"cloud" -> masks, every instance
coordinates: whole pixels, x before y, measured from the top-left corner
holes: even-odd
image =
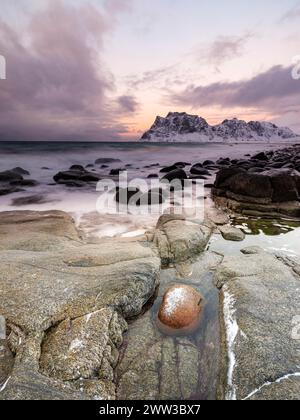
[[[240,36],[220,36],[213,42],[207,47],[202,47],[198,54],[200,61],[204,62],[208,64],[213,65],[217,67],[226,62],[237,58],[243,55],[245,51],[245,45],[254,35],[247,33]]]
[[[215,83],[205,86],[189,86],[181,92],[169,95],[168,100],[172,103],[179,105],[184,105],[196,108],[208,106],[235,107],[249,108],[249,107],[269,109],[269,110],[282,108],[282,112],[290,106],[299,106],[300,92],[300,82],[292,78],[292,67],[275,66],[267,71],[256,76],[251,79],[237,82],[225,82]]]
[[[132,114],[136,113],[140,105],[134,96],[130,95],[123,95],[118,98],[118,102],[119,106],[121,112],[127,114]]]
[[[279,22],[282,23],[286,22],[300,18],[300,3],[299,3],[285,13],[280,19]]]
[[[74,139],[109,140],[127,129],[116,122],[114,109],[109,105],[108,94],[113,94],[115,87],[113,76],[103,63],[101,57],[105,35],[112,30],[116,17],[129,2],[118,0],[108,1],[105,9],[101,10],[87,2],[76,7],[58,0],[52,0],[48,2],[47,8],[37,12],[31,17],[26,32],[22,35],[0,20],[0,53],[5,56],[7,64],[7,80],[0,82],[0,140],[11,140],[28,139],[33,140]]]

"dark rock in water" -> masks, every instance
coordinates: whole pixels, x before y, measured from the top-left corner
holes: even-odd
[[[272,187],[273,189],[272,202],[281,202],[298,201],[300,197],[300,175],[297,171],[289,170],[278,170],[274,169],[263,173],[263,175],[270,178]]]
[[[104,165],[106,164],[102,165],[101,164],[101,169],[104,169],[109,168],[109,165]]]
[[[182,169],[186,167],[187,166],[191,166],[191,163],[183,162],[177,162],[173,165],[178,168],[182,168]]]
[[[69,169],[69,170],[74,171],[82,172],[86,172],[85,168],[81,165],[72,165]]]
[[[12,205],[15,206],[33,205],[36,204],[43,204],[49,202],[49,200],[47,200],[46,196],[42,195],[32,195],[34,196],[22,197],[16,198],[12,200]]]
[[[142,192],[137,188],[119,188],[115,196],[115,201],[120,204],[125,205],[132,204],[136,204],[141,196],[142,196]]]
[[[203,169],[205,168],[198,166],[200,165],[195,165],[191,168],[190,173],[193,175],[198,175],[207,176],[205,175],[209,176],[210,174],[210,173],[207,169]]]
[[[162,179],[162,181],[166,181],[171,182],[176,180],[180,180],[181,181],[187,179],[187,175],[185,171],[182,169],[176,169],[166,174]]]
[[[80,170],[68,170],[70,171],[60,172],[54,176],[54,180],[56,183],[63,184],[68,184],[70,187],[71,183],[69,181],[75,182],[86,183],[93,182],[97,182],[101,179],[100,175],[88,172],[84,170],[83,172]],[[71,186],[76,186],[76,184],[75,184]]]
[[[215,165],[215,162],[214,162],[210,160],[206,160],[205,162],[204,160],[203,166],[208,166]]]
[[[21,181],[23,180],[23,176],[12,171],[3,171],[5,172],[0,172],[0,182],[8,182],[17,181]]]
[[[48,167],[42,167],[41,170],[52,170]]]
[[[264,198],[271,199],[273,191],[271,183],[269,178],[263,175],[254,174],[250,174],[246,172],[242,172],[236,174],[232,176],[223,183],[221,183],[220,188],[223,189],[227,189],[232,192],[239,195],[243,195],[258,198]]]
[[[263,152],[261,153],[256,154],[258,155],[254,155],[251,159],[253,160],[268,161],[269,159],[267,155]]]
[[[179,168],[175,165],[173,165],[171,166],[162,168],[160,171],[160,173],[168,173],[176,170]]]
[[[17,192],[23,191],[22,189],[12,185],[8,183],[4,183],[0,182],[0,196],[2,196]]]
[[[94,167],[94,165],[92,164],[88,164],[87,166],[86,164],[86,169],[89,169]]]
[[[121,162],[121,160],[120,159],[108,158],[100,158],[95,161],[95,164],[99,165],[100,164],[108,164]]]
[[[112,176],[116,176],[123,172],[126,172],[126,169],[119,168],[117,169],[113,169],[110,171],[110,175]]]
[[[230,160],[224,159],[219,159],[217,162],[218,165],[225,166],[230,166],[231,164]]]
[[[150,174],[150,176],[149,174],[147,178],[150,179],[154,178],[158,178],[158,175],[156,174]]]
[[[234,168],[222,169],[217,175],[213,190],[213,195],[218,204],[222,207],[227,207],[236,212],[240,212],[246,215],[258,216],[266,214],[275,217],[277,215],[300,218],[300,173],[292,169],[276,169],[264,170],[260,168],[253,167],[247,172],[241,168]]]
[[[163,204],[165,200],[163,195],[157,192],[153,191],[149,191],[148,193],[142,194],[140,198],[138,199],[137,204],[139,206],[145,206],[158,205]]]
[[[24,169],[20,167],[17,167],[11,170],[11,171],[17,174],[24,176],[28,176],[31,174],[26,170],[24,170]]]
[[[24,187],[34,187],[40,184],[35,180],[27,179],[26,180],[16,181],[11,182],[11,185],[16,185]]]

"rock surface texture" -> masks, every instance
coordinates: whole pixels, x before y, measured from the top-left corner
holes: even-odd
[[[287,216],[293,218],[300,218],[300,146],[294,146],[294,147],[275,152],[270,152],[267,154],[262,153],[253,157],[248,161],[242,161],[236,162],[229,167],[223,168],[218,172],[212,192],[216,203],[221,207],[226,207],[235,212],[251,216],[257,216],[266,215],[275,217],[282,216]]]
[[[146,303],[153,296],[159,280],[160,261],[145,240],[140,242],[122,240],[92,245],[86,244],[80,237],[71,218],[62,212],[33,213],[2,213],[0,228],[1,232],[1,242],[0,285],[1,291],[0,312],[7,320],[8,336],[7,344],[14,357],[13,367],[0,393],[0,399],[115,399],[114,371],[118,358],[118,350],[123,340],[122,336],[127,327],[126,319],[139,314]]]
[[[225,328],[225,335],[223,343],[223,360],[227,354],[228,362],[223,370],[225,390],[221,398],[242,400],[277,399],[284,400],[299,399],[300,391],[300,340],[295,334],[295,326],[294,321],[299,314],[300,302],[300,285],[299,266],[300,260],[292,260],[287,257],[277,257],[266,253],[262,250],[253,248],[249,254],[233,257],[226,257],[216,271],[215,280],[216,284],[221,290],[223,302],[223,312]]]

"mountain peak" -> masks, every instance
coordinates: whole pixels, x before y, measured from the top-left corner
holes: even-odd
[[[157,116],[153,125],[141,138],[142,141],[157,142],[264,142],[288,140],[292,140],[298,137],[293,131],[288,128],[281,128],[270,122],[251,121],[248,123],[237,118],[230,119],[226,119],[220,124],[213,126],[208,124],[205,119],[197,115],[191,115],[184,112],[169,112],[166,117]]]

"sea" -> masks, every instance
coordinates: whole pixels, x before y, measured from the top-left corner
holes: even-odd
[[[99,143],[81,142],[0,142],[0,171],[5,171],[19,166],[31,174],[24,179],[32,179],[38,181],[38,185],[34,187],[26,187],[22,191],[0,197],[0,211],[29,210],[43,211],[56,210],[66,211],[72,215],[78,227],[92,237],[98,238],[119,236],[128,237],[138,236],[155,225],[157,218],[152,215],[143,215],[139,216],[125,215],[98,214],[96,204],[100,194],[96,190],[95,186],[86,188],[71,188],[55,183],[52,177],[59,172],[67,170],[73,165],[94,165],[88,171],[94,171],[104,177],[109,175],[111,169],[126,168],[129,179],[141,178],[146,180],[150,174],[159,174],[160,169],[179,161],[193,164],[207,160],[215,161],[221,158],[242,158],[263,151],[284,148],[286,144],[270,143],[240,143],[236,144],[208,143],[199,144],[187,143],[182,144],[129,142],[103,142]],[[18,198],[41,196],[41,200],[34,204],[20,205]],[[101,165],[95,165],[95,161],[100,158],[117,159],[121,161],[109,164],[107,168],[101,168]],[[213,182],[213,176],[207,182]]]

